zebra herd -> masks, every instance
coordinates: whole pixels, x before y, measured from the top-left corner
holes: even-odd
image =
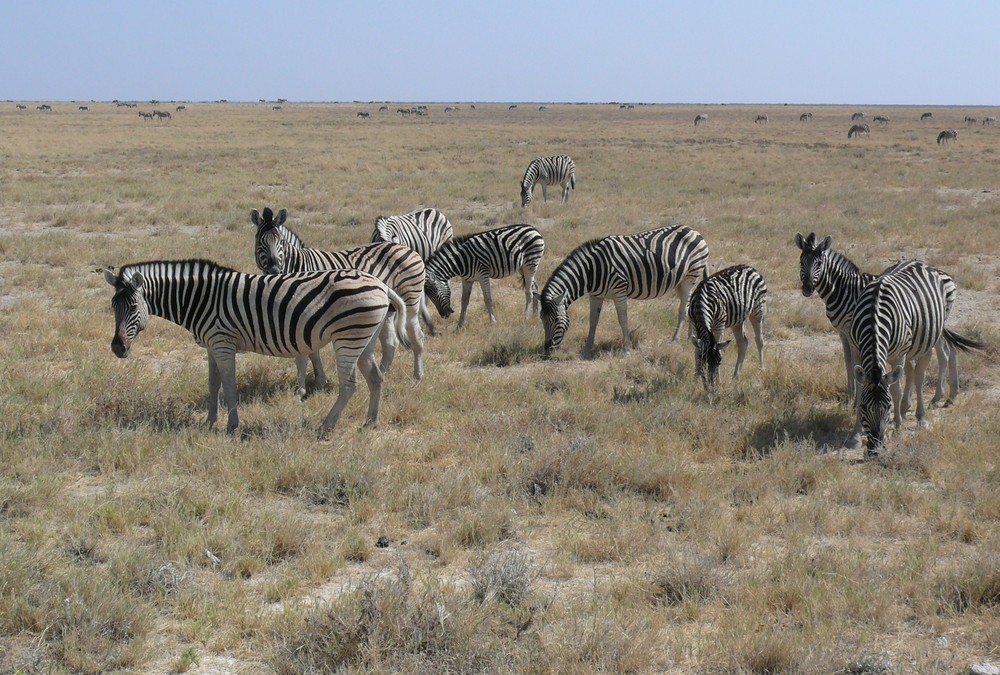
[[[694,348],[696,373],[709,393],[717,388],[723,352],[733,340],[723,340],[723,332],[730,329],[738,347],[733,379],[739,378],[748,350],[747,321],[753,330],[760,368],[764,368],[764,323],[768,299],[766,282],[755,268],[741,263],[708,275],[709,246],[701,233],[685,225],[669,225],[630,235],[612,235],[580,243],[557,265],[540,291],[535,279],[546,245],[539,230],[521,223],[455,237],[452,225],[438,209],[422,208],[399,216],[377,216],[369,242],[341,252],[310,248],[287,226],[288,210],[252,209],[250,219],[255,228],[254,257],[260,274],[245,274],[207,260],[151,261],[100,270],[113,289],[115,328],[111,351],[123,359],[152,314],[186,327],[208,355],[208,423],[217,422],[220,387],[227,410],[227,432],[238,427],[235,353],[249,352],[295,359],[297,395],[305,397],[307,366],[312,362],[316,389],[325,388],[326,378],[319,351],[332,343],[340,382],[336,400],[318,429],[321,437],[333,429],[356,389],[357,369],[370,387],[366,425],[378,424],[383,382],[400,343],[414,353],[413,379],[424,378],[424,325],[435,334],[427,300],[446,318],[453,314],[450,280],[462,279],[461,309],[456,331],[464,326],[473,285],[479,282],[490,321],[497,322],[489,281],[520,273],[525,295],[525,317],[539,316],[543,330],[542,350],[546,359],[563,344],[570,325],[568,306],[586,295],[590,303],[589,328],[582,355],[591,357],[604,302],[614,302],[625,353],[633,347],[627,301],[653,299],[673,292],[679,300],[674,342],[686,325]],[[985,350],[987,346],[945,327],[958,290],[952,277],[919,261],[901,261],[877,275],[865,273],[832,247],[832,238],[795,236],[803,296],[818,293],[841,340],[847,375],[847,397],[855,406],[855,426],[848,445],[867,439],[866,455],[876,454],[885,444],[890,414],[897,429],[909,407],[910,392],[916,389],[916,418],[922,427],[926,424],[921,384],[932,352],[937,354],[939,370],[933,404],[943,401],[945,379],[949,385],[947,405],[958,395],[957,351]],[[522,205],[526,207],[535,184],[562,184],[564,202],[575,181],[574,164],[567,155],[534,159],[522,180]],[[374,362],[377,343],[382,345],[381,363]]]

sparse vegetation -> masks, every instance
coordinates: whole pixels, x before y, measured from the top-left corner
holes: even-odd
[[[279,116],[254,106],[192,104],[171,122],[146,122],[109,104],[91,104],[88,115],[0,113],[5,155],[0,172],[0,672],[599,672],[957,672],[969,662],[997,659],[1000,639],[1000,363],[994,354],[960,356],[962,392],[953,407],[931,411],[928,431],[909,418],[879,460],[864,462],[841,445],[851,427],[840,347],[817,298],[801,297],[794,233],[823,233],[866,271],[878,271],[899,257],[920,257],[953,274],[961,289],[951,320],[958,331],[1000,347],[1000,249],[993,245],[1000,209],[995,165],[1000,129],[969,127],[957,143],[939,146],[915,109],[894,109],[891,124],[847,142],[851,108],[813,107],[813,123],[798,123],[803,107],[720,107],[694,132],[694,107],[567,105],[512,116],[500,104],[413,119],[382,112],[358,121],[358,106],[285,104]],[[233,438],[205,428],[206,361],[190,334],[154,318],[125,361],[111,355],[110,289],[94,268],[149,259],[206,257],[240,270],[254,270],[250,208],[288,208],[295,230],[312,246],[343,248],[367,241],[376,215],[402,213],[421,205],[442,209],[459,234],[524,221],[547,239],[539,284],[569,251],[586,239],[677,222],[695,226],[709,242],[711,272],[736,262],[754,264],[769,285],[765,370],[750,359],[738,383],[723,381],[714,397],[702,391],[688,341],[672,342],[677,298],[628,303],[636,348],[624,355],[613,306],[605,306],[593,360],[580,359],[588,324],[587,302],[575,302],[563,351],[543,360],[541,322],[523,319],[523,292],[516,277],[492,284],[498,322],[472,311],[462,332],[441,318],[426,347],[426,378],[415,384],[400,358],[386,379],[380,428],[362,429],[365,395],[354,397],[332,439],[319,443],[313,435],[334,391],[295,398],[293,362],[250,355],[238,357],[242,432]],[[569,203],[519,205],[518,182],[529,159],[563,151],[574,156],[579,181]],[[939,127],[969,111],[934,110]]]

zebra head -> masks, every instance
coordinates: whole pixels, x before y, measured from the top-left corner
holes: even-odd
[[[717,342],[711,332],[699,330],[697,336],[691,335],[691,341],[695,347],[695,367],[698,375],[702,381],[706,391],[714,391],[718,384],[718,374],[722,359],[722,352],[732,341]]]
[[[395,243],[399,243],[398,239],[394,238],[395,234],[388,218],[384,216],[378,216],[375,220],[375,225],[371,239],[372,243],[388,242]]]
[[[544,290],[540,302],[540,314],[545,332],[544,345],[544,353],[546,357],[550,356],[551,351],[559,349],[569,328],[569,319],[567,309],[569,303],[568,295],[565,291],[556,297],[546,296]]]
[[[143,294],[144,277],[137,271],[125,278],[124,274],[116,275],[111,268],[105,268],[104,273],[105,280],[116,289],[111,303],[115,316],[115,334],[111,346],[113,353],[120,358],[127,358],[132,344],[138,333],[145,329],[149,316],[149,309]]]
[[[796,234],[795,243],[801,251],[800,260],[800,276],[803,296],[810,297],[822,279],[827,258],[827,253],[830,249],[832,242],[832,237],[828,235],[821,241],[817,243],[815,233],[811,233],[805,238],[800,234]]]
[[[521,183],[520,187],[521,195],[521,205],[524,209],[532,200],[534,184],[526,181]]]
[[[893,404],[890,387],[899,382],[903,370],[902,366],[898,366],[886,375],[879,372],[869,373],[860,365],[856,365],[854,371],[858,389],[858,401],[863,432],[867,438],[867,448],[870,453],[874,454],[885,445],[886,435],[893,409]]]
[[[262,215],[255,209],[251,209],[251,221],[257,228],[255,239],[255,256],[258,267],[263,273],[270,274],[285,272],[286,254],[286,242],[280,227],[287,221],[287,209],[280,209],[276,219],[271,209],[265,207]]]
[[[425,269],[425,284],[424,288],[425,296],[431,300],[441,317],[447,318],[453,314],[453,309],[451,303],[451,288],[448,279],[443,278],[435,270]]]

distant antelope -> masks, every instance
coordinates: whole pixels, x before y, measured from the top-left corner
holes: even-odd
[[[78,111],[89,111],[89,107],[87,106],[78,106]]]
[[[701,125],[699,124],[708,120],[708,114],[697,114],[694,120],[694,125],[696,126]]]
[[[812,121],[814,115],[810,112],[805,112],[800,115],[799,120],[801,122]]]
[[[996,116],[990,116],[983,118],[982,123],[983,126],[994,126],[996,122]]]
[[[882,115],[878,115],[873,118],[873,121],[883,124],[888,124],[891,120],[886,116]]]
[[[848,133],[848,138],[851,138],[862,133],[866,135],[870,135],[870,128],[868,124],[854,124],[850,129]]]
[[[956,130],[952,129],[950,130],[945,130],[941,131],[937,137],[937,144],[942,144],[942,142],[954,141],[957,140],[958,134]]]
[[[371,118],[370,117],[370,113],[368,112],[358,112],[357,115],[358,118],[367,119]]]
[[[973,125],[977,123],[978,123],[978,119],[974,117],[969,116],[965,116],[964,122],[968,125]]]
[[[508,110],[513,110],[517,108],[517,105],[515,104],[513,104],[508,107]]]
[[[769,122],[767,114],[758,114],[755,119],[755,124],[765,124]]]
[[[920,116],[920,120],[922,121],[926,119],[931,119],[932,117],[932,113],[930,112],[925,112]]]
[[[851,119],[852,121],[861,120],[865,119],[865,113],[863,112],[856,112],[852,114]]]

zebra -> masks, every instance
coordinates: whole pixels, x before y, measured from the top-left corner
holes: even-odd
[[[378,112],[388,112],[388,106],[384,105],[381,105],[378,110]]]
[[[17,104],[16,107],[16,109],[20,111],[22,110],[26,110],[27,108],[28,107],[22,104]]]
[[[856,396],[854,365],[860,362],[850,338],[851,325],[857,300],[865,286],[875,280],[878,276],[860,270],[857,265],[844,255],[832,248],[832,236],[827,236],[819,241],[815,233],[811,233],[806,237],[796,233],[795,244],[800,250],[800,278],[803,297],[811,297],[815,291],[824,302],[827,317],[840,337],[847,376],[847,402],[855,402]],[[957,365],[954,354],[948,350],[946,344],[940,343],[936,348],[939,365],[939,376],[932,404],[938,404],[944,397],[944,384],[947,370],[951,368],[950,390],[946,405],[953,401],[958,392]],[[951,294],[956,292],[952,287]]]
[[[932,119],[933,116],[931,112],[924,112],[920,117],[920,121],[922,121],[926,119]]]
[[[628,326],[627,299],[654,299],[673,289],[680,301],[676,329],[672,339],[676,341],[684,323],[689,296],[706,266],[709,253],[707,244],[701,234],[688,226],[671,225],[632,235],[614,235],[585,242],[570,253],[553,272],[540,294],[540,312],[544,328],[544,350],[546,357],[561,345],[569,327],[568,306],[583,295],[590,296],[590,327],[584,353],[588,358],[593,349],[597,326],[604,301],[611,298],[614,302],[623,336],[623,349],[629,351],[632,345]]]
[[[416,209],[406,214],[391,216],[378,216],[375,220],[375,224],[371,239],[372,243],[390,242],[407,246],[415,250],[426,265],[437,250],[454,237],[453,227],[443,213],[433,208]],[[434,336],[434,328],[430,314],[427,310],[425,303],[421,303],[420,316],[426,324],[430,334]]]
[[[158,118],[162,120],[163,119],[171,119],[171,113],[167,111],[162,111],[154,110],[152,114]]]
[[[884,125],[890,123],[890,118],[884,115],[877,115],[873,118],[873,122],[877,122]]]
[[[197,343],[208,351],[208,426],[217,421],[219,390],[221,384],[228,413],[227,432],[231,433],[239,426],[235,355],[240,351],[302,359],[332,341],[336,352],[340,385],[337,399],[320,427],[320,436],[333,429],[356,387],[356,370],[359,366],[370,392],[367,426],[375,426],[378,422],[383,376],[374,363],[375,338],[391,306],[397,310],[397,330],[403,330],[404,301],[375,277],[357,270],[336,270],[284,275],[247,275],[206,260],[147,261],[125,266],[116,273],[111,267],[104,270],[105,280],[116,289],[111,302],[115,317],[115,332],[111,347],[116,357],[126,358],[138,333],[145,329],[150,315],[160,316],[189,330]]]
[[[331,252],[305,247],[300,237],[285,225],[288,213],[286,209],[280,209],[276,217],[270,208],[264,208],[263,213],[251,209],[251,221],[255,226],[255,259],[259,270],[266,274],[303,272],[343,268],[357,269],[378,278],[402,298],[406,306],[405,326],[409,344],[414,354],[414,377],[418,382],[423,376],[423,337],[419,325],[419,311],[423,302],[424,264],[418,254],[409,247],[389,242],[369,244],[343,251]],[[380,333],[382,356],[380,367],[382,374],[388,373],[397,348],[396,333],[387,322]],[[326,379],[319,353],[309,354],[313,365],[317,389],[323,389]],[[301,363],[301,368],[298,372],[298,396],[305,397],[305,363]]]
[[[150,112],[147,112],[139,111],[138,114],[145,121],[150,120],[154,117],[154,113]]]
[[[694,120],[694,124],[697,128],[702,122],[706,122],[709,119],[707,114],[697,114]]]
[[[769,120],[767,114],[758,114],[755,119],[755,124],[767,124]]]
[[[967,115],[966,117],[965,115],[964,122],[968,125],[974,125],[978,123],[979,121],[977,118],[973,117]]]
[[[805,112],[800,115],[799,120],[801,122],[812,121],[813,117],[813,113],[809,112]]]
[[[982,122],[982,126],[994,126],[996,123],[996,116],[988,116],[983,118]]]
[[[85,112],[85,111],[89,111],[89,107],[88,106],[84,106],[80,105],[82,106],[78,106],[78,111]]]
[[[718,372],[722,357],[722,351],[732,340],[721,342],[723,331],[730,327],[737,342],[738,353],[733,379],[738,379],[748,349],[749,341],[743,328],[748,319],[753,329],[761,370],[764,366],[764,343],[762,331],[766,311],[767,293],[766,284],[757,270],[747,265],[735,265],[721,270],[709,277],[703,267],[703,280],[693,292],[688,309],[688,316],[693,334],[690,338],[695,347],[695,359],[696,371],[707,391],[714,390],[718,382]]]
[[[186,106],[184,105],[178,105],[175,110],[175,112],[187,111],[186,110]]]
[[[870,132],[870,128],[868,124],[856,124],[851,126],[848,133],[848,139],[863,133],[869,136]]]
[[[538,109],[538,111],[544,111],[548,110],[548,107],[544,105],[540,105]]]
[[[936,141],[939,146],[943,142],[947,143],[949,141],[957,141],[958,134],[957,130],[952,129],[950,130],[944,130],[939,133]]]
[[[867,438],[866,456],[876,455],[884,446],[890,411],[896,429],[900,428],[902,415],[908,406],[909,390],[915,386],[917,400],[916,417],[921,427],[927,426],[921,386],[932,349],[943,339],[951,350],[985,349],[985,345],[955,333],[944,326],[954,300],[955,284],[950,277],[919,261],[900,261],[885,271],[863,289],[858,299],[851,328],[851,339],[860,356],[860,362],[853,367],[857,384],[857,423],[851,445],[857,445],[861,431]],[[899,385],[905,370],[906,376],[905,393]]]
[[[522,209],[531,202],[534,188],[538,184],[542,185],[543,202],[547,202],[547,196],[546,187],[552,185],[560,185],[562,189],[562,203],[568,203],[570,189],[575,189],[575,162],[567,155],[558,155],[554,156],[536,158],[530,162],[520,184]]]
[[[271,109],[273,110],[271,111],[278,111],[282,110],[282,106],[280,105],[272,105]]]
[[[508,106],[508,111],[511,111],[517,109],[517,105],[516,104],[512,104]]]
[[[370,113],[368,112],[358,112],[357,115],[358,118],[367,119],[371,118],[370,117]]]
[[[535,275],[544,253],[544,240],[538,230],[526,224],[515,224],[451,239],[431,258],[426,267],[425,295],[435,306],[441,316],[446,318],[452,314],[450,279],[457,276],[462,279],[461,311],[456,330],[461,328],[464,324],[474,282],[478,282],[481,287],[487,312],[492,323],[496,322],[489,280],[506,277],[520,270],[525,296],[525,318],[539,312],[538,288],[535,281]]]
[[[853,121],[861,120],[865,119],[866,116],[864,112],[856,112],[852,114],[851,119]]]

